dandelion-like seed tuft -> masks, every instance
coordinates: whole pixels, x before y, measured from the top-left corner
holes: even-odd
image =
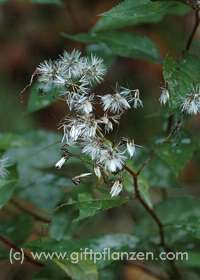
[[[106,68],[102,59],[94,55],[87,57],[83,57],[79,51],[75,50],[70,53],[66,52],[55,61],[50,60],[40,64],[37,69],[39,83],[48,88],[52,85],[58,89],[59,93],[59,98],[62,98],[70,112],[61,122],[59,127],[63,130],[62,142],[64,146],[71,146],[75,145],[79,147],[82,154],[90,157],[92,164],[92,171],[75,176],[72,179],[75,184],[79,184],[82,179],[91,175],[91,172],[100,180],[106,176],[119,176],[119,173],[122,172],[127,159],[133,157],[135,152],[135,145],[133,140],[126,139],[125,142],[122,138],[114,145],[111,141],[107,139],[107,135],[115,129],[119,124],[122,114],[126,111],[132,108],[136,109],[143,106],[138,89],[131,89],[121,86],[117,83],[114,92],[99,96],[94,93],[94,87],[98,84],[102,82],[106,73]],[[122,190],[122,184],[121,180],[116,179],[112,187],[111,192],[112,197],[117,196]],[[65,153],[55,165],[58,169],[62,168],[68,158]],[[95,107],[96,102],[101,105],[103,114],[99,116],[96,112]]]

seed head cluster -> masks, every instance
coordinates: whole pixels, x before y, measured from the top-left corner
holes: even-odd
[[[191,91],[186,95],[182,102],[182,112],[184,112],[190,115],[195,115],[199,113],[200,113],[200,86],[195,86],[197,87],[193,87]]]
[[[81,153],[90,157],[93,167],[93,173],[100,179],[105,176],[114,175],[114,182],[111,189],[111,195],[116,196],[121,192],[123,184],[122,185],[120,173],[123,169],[127,159],[133,157],[135,150],[135,146],[134,141],[124,138],[114,144],[106,138],[107,134],[113,131],[115,127],[119,124],[122,114],[131,107],[135,109],[143,106],[138,89],[132,90],[117,84],[114,90],[104,95],[98,95],[94,93],[94,87],[102,82],[106,73],[106,68],[102,59],[92,55],[88,57],[81,56],[79,51],[75,50],[70,53],[66,52],[56,61],[46,61],[38,66],[37,70],[39,83],[48,90],[54,87],[59,91],[59,95],[66,104],[70,112],[61,122],[60,127],[63,131],[62,142],[65,148],[74,145],[78,145],[81,150]],[[66,148],[61,158],[56,164],[56,168],[62,168],[69,156]],[[73,181],[78,182],[83,178],[92,174],[90,173],[85,173],[75,177]],[[97,115],[95,108],[97,104],[101,106],[101,116]]]
[[[198,86],[193,86],[191,90],[183,97],[180,98],[179,102],[180,106],[180,110],[184,113],[190,115],[195,115],[199,113],[200,113],[200,85],[196,85]],[[170,98],[170,94],[168,89],[164,87],[161,87],[161,92],[159,100],[161,105],[165,105],[169,102]]]

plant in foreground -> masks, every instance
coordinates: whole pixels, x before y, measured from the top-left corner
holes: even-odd
[[[99,178],[104,174],[108,175],[113,174],[114,178],[111,190],[111,195],[116,196],[121,192],[123,184],[120,172],[123,170],[126,160],[133,157],[135,150],[135,145],[132,139],[123,138],[115,144],[106,138],[107,134],[113,131],[114,127],[119,125],[120,119],[123,113],[132,107],[136,109],[143,106],[138,89],[132,90],[116,84],[114,92],[101,96],[94,94],[94,86],[102,82],[106,71],[102,59],[92,55],[90,58],[82,57],[79,51],[74,50],[72,53],[65,52],[57,61],[46,61],[37,67],[38,79],[42,86],[47,88],[54,87],[59,91],[59,95],[65,103],[70,113],[61,121],[60,126],[63,130],[63,136],[62,140],[64,153],[61,158],[56,164],[56,168],[61,168],[65,162],[71,155],[68,151],[68,146],[76,145],[81,149],[81,153],[89,156],[92,162],[94,174]],[[83,178],[91,175],[91,172],[74,177],[72,180],[76,182]],[[102,113],[98,116],[95,109],[96,104],[100,104]]]

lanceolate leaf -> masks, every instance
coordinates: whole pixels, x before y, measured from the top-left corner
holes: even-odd
[[[192,243],[191,235],[188,235],[187,231],[183,229],[182,225],[187,221],[191,220],[192,221],[194,217],[198,217],[200,209],[200,200],[192,197],[188,197],[178,197],[170,198],[166,200],[161,202],[155,206],[155,210],[154,210],[157,214],[164,227],[165,232],[168,239],[168,243],[174,244],[176,243],[180,244],[186,242],[185,238],[189,238],[188,241]],[[140,224],[135,226],[135,234],[140,236],[145,244],[151,240],[155,242],[155,234],[158,234],[158,228],[154,221],[149,216],[144,216]],[[196,233],[200,232],[198,226],[196,226]],[[189,232],[194,234],[194,228]],[[147,236],[150,240],[146,241]],[[199,218],[196,221],[198,224]],[[157,239],[158,241],[158,235],[156,235]],[[186,223],[184,227],[187,227]]]
[[[73,251],[74,253],[74,259],[71,258],[71,261],[76,261],[75,258],[76,256],[78,260],[78,254],[84,251],[84,249],[101,254],[104,252],[105,256],[104,258],[96,260],[96,263],[99,268],[105,267],[109,263],[115,261],[109,258],[111,252],[129,252],[134,249],[136,249],[139,243],[139,238],[133,235],[127,234],[107,234],[109,235],[104,235],[87,239],[75,240],[67,240],[57,241],[50,239],[44,239],[33,241],[29,243],[25,244],[25,247],[30,249],[34,252],[48,252],[51,254],[55,252],[60,253],[66,259],[70,260],[70,257],[73,257]],[[48,261],[44,258],[40,260]],[[94,262],[94,258],[91,258]]]
[[[166,142],[158,144],[154,146],[156,155],[166,164],[168,165],[171,170],[172,173],[176,176],[180,175],[179,174],[184,168],[188,161],[192,158],[193,154],[197,147],[195,143],[192,139],[186,137],[178,141],[173,140],[172,142]]]
[[[55,260],[54,262],[73,280],[98,280],[98,274],[96,266],[92,261],[88,260],[81,260],[80,261],[81,257],[79,259],[80,260],[75,263],[69,261],[65,261]],[[77,258],[78,260],[78,255],[77,254]]]
[[[128,202],[128,198],[124,197],[120,198],[121,197],[114,198],[108,197],[104,197],[96,199],[86,195],[87,194],[79,194],[78,197],[78,201],[73,201],[65,203],[60,206],[65,207],[74,207],[79,210],[79,216],[74,220],[77,222],[87,218],[92,217],[103,211],[116,207],[118,207]]]
[[[200,83],[200,74],[199,76],[200,68],[200,60],[197,56],[188,55],[187,56],[180,60],[175,60],[175,59],[171,57],[167,57],[164,62],[163,69],[163,74],[165,81],[168,86],[170,94],[169,104],[169,108],[172,112],[177,110],[181,111],[181,101],[184,96],[191,91],[193,87]]]
[[[53,238],[58,241],[63,239],[68,232],[70,228],[73,217],[74,212],[73,209],[71,209],[67,211],[66,210],[65,208],[62,208],[58,210],[60,211],[55,212],[50,225],[49,232],[50,237]]]
[[[5,205],[12,196],[17,186],[17,175],[16,166],[11,166],[13,167],[8,168],[8,172],[9,172],[8,176],[4,178],[0,178],[0,209]]]
[[[86,43],[104,43],[111,51],[114,55],[118,55],[124,57],[136,58],[145,59],[155,62],[160,62],[160,58],[159,53],[154,43],[148,37],[132,33],[112,31],[112,32],[85,33],[74,35],[69,35],[65,34],[64,36],[68,38]]]
[[[46,107],[55,102],[56,98],[58,95],[56,88],[48,90],[43,91],[45,90],[41,87],[42,86],[37,84],[32,87],[28,103],[28,112],[34,112],[41,109]]]
[[[102,16],[93,29],[95,31],[109,30],[114,29],[146,23],[152,23],[159,22],[165,16],[169,14],[184,15],[189,9],[187,6],[177,1],[165,1],[167,2],[159,1],[153,2],[150,0],[125,0],[117,6],[106,12],[101,15]]]
[[[31,0],[32,3],[41,4],[55,4],[53,5],[57,4],[55,5],[61,5],[62,4],[62,0]]]

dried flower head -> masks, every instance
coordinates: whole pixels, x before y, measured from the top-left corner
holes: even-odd
[[[193,114],[195,115],[200,112],[200,87],[199,85],[197,86],[192,88],[191,92],[188,93],[182,101],[181,108],[182,106],[182,111],[186,113],[191,115]]]
[[[70,53],[66,52],[56,61],[46,61],[38,66],[37,70],[39,83],[56,86],[59,92],[58,96],[64,100],[70,110],[70,114],[62,121],[60,126],[63,130],[63,135],[62,142],[65,143],[63,150],[65,150],[65,145],[71,146],[75,144],[78,145],[82,153],[90,157],[93,162],[92,166],[94,174],[100,179],[103,173],[107,176],[112,173],[114,175],[122,171],[126,160],[134,155],[135,149],[135,145],[133,140],[120,141],[116,146],[104,136],[108,133],[114,130],[115,126],[119,124],[120,118],[123,112],[131,108],[137,108],[143,106],[138,89],[133,90],[120,86],[117,83],[114,93],[101,96],[95,95],[93,88],[96,84],[102,82],[107,70],[102,59],[92,55],[89,58],[83,57],[79,51],[75,50]],[[119,194],[122,188],[121,182],[116,180],[111,190],[111,195],[115,196]],[[103,115],[97,116],[95,109],[95,105],[99,100],[103,110]],[[64,153],[60,160],[54,165],[60,169],[64,165],[67,159]],[[84,173],[72,179],[74,183],[78,184],[82,178],[91,175],[91,173]]]
[[[167,88],[163,87],[161,87],[161,94],[159,100],[161,105],[165,105],[168,101],[170,97],[169,92],[169,90]]]
[[[119,195],[121,192],[123,188],[123,186],[121,182],[119,181],[121,180],[116,180],[112,186],[111,191],[110,190],[111,197],[115,197]]]

